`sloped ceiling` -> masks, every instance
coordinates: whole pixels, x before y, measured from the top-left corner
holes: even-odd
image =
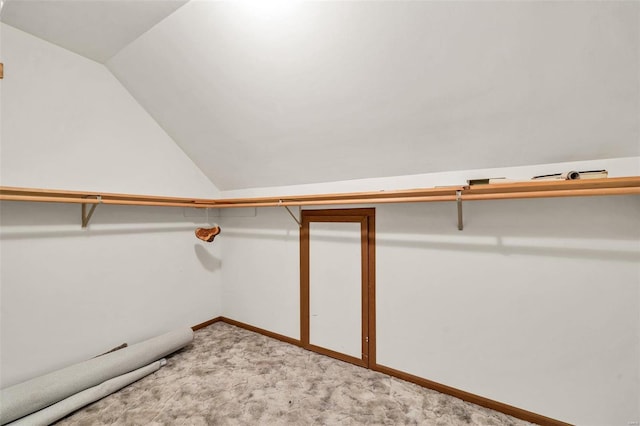
[[[114,0],[4,0],[1,16],[3,22],[98,62],[104,62],[189,0],[146,0],[142,1]]]
[[[264,0],[260,2],[190,1],[111,57],[105,64],[199,167],[221,189],[273,186],[444,171],[634,156],[640,155],[640,2],[304,2]]]

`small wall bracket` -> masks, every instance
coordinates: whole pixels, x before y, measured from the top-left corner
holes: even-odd
[[[457,212],[458,226],[458,230],[463,230],[463,223],[462,202],[462,192],[459,190],[457,190],[456,193]]]
[[[284,205],[283,207],[286,209],[289,214],[294,220],[298,225],[299,228],[302,228],[302,223],[300,219],[292,212],[288,206]],[[282,200],[281,201],[280,199],[279,204],[282,204]]]
[[[92,204],[91,208],[90,208],[88,214],[87,211],[87,205],[88,204],[84,203],[81,205],[81,211],[82,217],[81,215],[82,223],[82,228],[86,228],[87,227],[92,216],[97,206],[102,203],[102,197],[99,195],[95,197],[98,201],[98,203]]]

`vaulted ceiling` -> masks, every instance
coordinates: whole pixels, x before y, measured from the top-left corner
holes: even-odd
[[[640,155],[640,2],[387,2],[211,1],[47,1],[7,0],[2,15],[2,21],[105,64],[138,101],[218,187],[225,190],[457,170],[634,156]]]

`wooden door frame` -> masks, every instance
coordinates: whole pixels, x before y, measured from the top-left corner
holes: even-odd
[[[370,368],[376,365],[375,292],[375,208],[302,210],[302,224],[300,232],[300,325],[301,347],[313,351],[364,367]],[[357,358],[325,348],[310,344],[310,304],[309,289],[310,277],[309,272],[310,252],[309,225],[313,222],[356,222],[361,223],[362,275],[362,289],[361,293],[362,307],[362,359]]]

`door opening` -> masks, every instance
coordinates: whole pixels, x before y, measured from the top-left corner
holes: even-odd
[[[364,367],[375,366],[375,208],[359,209],[307,210],[302,212],[302,226],[300,235],[301,253],[300,265],[301,277],[301,343],[304,348]]]

